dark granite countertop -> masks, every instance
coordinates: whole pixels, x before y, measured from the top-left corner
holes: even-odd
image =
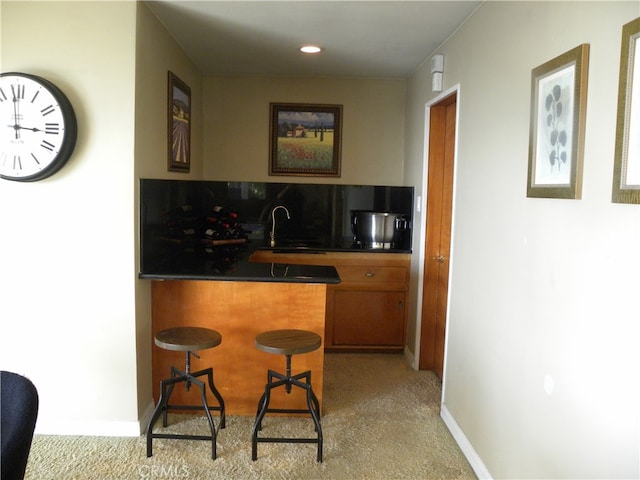
[[[205,280],[261,282],[305,283],[318,283],[335,284],[340,282],[340,278],[335,268],[331,266],[295,265],[275,263],[266,263],[250,262],[249,258],[254,249],[247,247],[235,249],[234,255],[220,256],[213,255],[191,254],[176,255],[170,258],[165,258],[145,266],[144,270],[139,274],[139,278],[154,280]]]

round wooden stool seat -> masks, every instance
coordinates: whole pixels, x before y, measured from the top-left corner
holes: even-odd
[[[158,332],[155,338],[155,344],[160,347],[168,350],[179,351],[197,351],[212,348],[220,345],[222,338],[220,333],[215,330],[199,327],[174,327]]]
[[[307,353],[318,349],[321,345],[321,337],[316,333],[304,330],[288,329],[283,330],[274,330],[264,332],[256,336],[255,343],[256,347],[264,352],[278,354],[291,355]]]

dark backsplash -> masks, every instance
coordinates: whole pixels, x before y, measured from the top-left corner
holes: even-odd
[[[284,211],[276,211],[277,237],[292,244],[300,243],[319,248],[349,248],[354,243],[351,228],[351,210],[369,210],[402,214],[412,226],[414,187],[280,183],[267,183],[141,179],[141,227],[142,271],[148,262],[156,263],[158,256],[166,256],[169,252],[157,239],[166,237],[167,212],[189,210],[192,217],[205,218],[217,205],[238,214],[237,220],[250,242],[260,246],[266,245],[271,227],[271,210],[278,205],[283,205],[289,210],[291,218],[287,219]],[[410,228],[395,249],[411,250]]]

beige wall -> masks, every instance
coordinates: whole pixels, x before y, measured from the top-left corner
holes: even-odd
[[[138,428],[135,327],[134,137],[136,2],[1,2],[1,70],[30,72],[48,78],[66,93],[74,107],[78,122],[78,142],[70,162],[54,176],[36,183],[22,183],[0,180],[0,202],[3,206],[0,248],[2,259],[0,278],[2,333],[0,337],[0,366],[30,376],[39,390],[40,402],[37,431],[47,433],[135,434]]]
[[[445,89],[459,85],[459,114],[454,203],[454,221],[443,414],[480,476],[499,478],[638,478],[639,472],[638,288],[640,264],[640,206],[611,204],[611,196],[621,27],[640,15],[638,2],[487,2],[441,50],[445,57]],[[582,43],[591,44],[582,200],[530,199],[526,197],[531,69]],[[435,96],[429,91],[427,63],[411,79],[408,87],[406,180],[423,177],[424,104]],[[417,274],[421,258],[414,254],[414,269]]]
[[[206,77],[204,83],[204,178],[213,180],[289,182],[403,185],[405,80],[277,77]],[[269,102],[336,104],[343,105],[342,177],[288,177],[268,175],[269,153]]]

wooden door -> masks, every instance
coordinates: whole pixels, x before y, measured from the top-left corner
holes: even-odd
[[[453,172],[455,147],[456,101],[457,97],[455,93],[430,108],[428,184],[426,215],[426,233],[423,298],[421,328],[419,369],[432,370],[442,379],[444,362],[444,354],[448,292],[449,258],[451,235]]]

